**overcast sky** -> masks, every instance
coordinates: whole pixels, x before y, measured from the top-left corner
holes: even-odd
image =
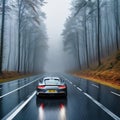
[[[54,38],[57,36],[58,37],[57,35],[59,35],[63,28],[63,24],[65,23],[66,17],[68,17],[68,16],[70,12],[69,7],[70,9],[70,0],[45,0],[48,2],[43,8],[46,14],[47,18],[46,23],[48,30],[49,37]]]
[[[64,24],[67,17],[69,16],[70,12],[70,0],[45,0],[48,2],[43,8],[43,10],[46,14],[47,20],[46,18],[45,24],[46,22],[47,31],[49,40],[48,41],[48,45],[49,47],[47,57],[47,62],[45,68],[47,71],[48,72],[56,72],[61,71],[66,68],[64,68],[67,60],[66,59],[66,55],[63,50],[63,45],[62,41],[63,41],[61,34],[64,27]]]

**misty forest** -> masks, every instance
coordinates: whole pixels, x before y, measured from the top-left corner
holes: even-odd
[[[41,7],[45,4],[43,0],[16,0],[1,0],[0,3],[0,20],[1,26],[0,24],[1,32],[1,45],[0,58],[1,70],[8,71],[27,72],[38,72],[42,71],[44,65],[45,55],[47,48],[47,37],[46,28],[44,22],[45,17],[45,13],[41,11]]]
[[[102,59],[110,55],[120,49],[120,8],[120,0],[71,0],[71,14],[67,17],[62,34],[63,38],[64,51],[67,52],[73,56],[75,64],[75,68],[78,70],[89,68],[93,65],[96,66],[100,66],[102,63]],[[43,0],[0,0],[0,41],[1,39],[0,46],[0,71],[14,71],[27,73],[28,72],[38,72],[43,71],[44,66],[46,59],[46,55],[48,47],[47,40],[48,42],[48,38],[44,21],[46,18],[45,12],[40,9],[47,3]]]
[[[120,46],[120,1],[118,0],[73,0],[72,5],[71,12],[72,10],[71,16],[67,18],[65,25],[65,28],[63,32],[64,40],[64,49],[70,53],[73,54],[76,62],[77,69],[84,69],[89,68],[92,66],[100,66],[102,63],[102,59],[110,55],[116,51],[119,50]]]

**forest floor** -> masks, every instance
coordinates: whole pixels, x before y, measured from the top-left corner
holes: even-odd
[[[3,72],[2,76],[1,74],[0,77],[0,83],[11,81],[17,79],[27,77],[31,75],[29,74],[18,73],[16,72],[11,71],[9,72]]]
[[[114,87],[112,88],[119,89],[120,91],[120,51],[116,52],[118,53],[115,53],[111,56],[103,60],[102,61],[102,65],[96,68],[92,68],[91,66],[91,69],[80,71],[74,72],[73,74],[78,77],[85,78],[85,79],[93,81],[99,83],[103,84],[107,86]]]

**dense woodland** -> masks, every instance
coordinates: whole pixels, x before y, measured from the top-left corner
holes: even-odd
[[[75,64],[76,62],[77,69],[82,69],[91,68],[91,66],[99,66],[102,64],[102,60],[113,53],[120,49],[120,0],[72,0],[71,15],[67,18],[64,29],[62,34],[64,38],[64,50],[67,51],[74,56]],[[47,44],[47,37],[46,28],[44,23],[45,17],[45,13],[41,9],[45,4],[44,0],[0,0],[0,74],[3,71],[31,72],[39,72],[43,70],[44,65],[46,57],[46,52],[48,47]]]
[[[0,41],[1,39],[0,46],[0,73],[2,73],[2,69],[4,71],[8,71],[27,72],[39,72],[43,70],[44,63],[45,61],[45,55],[47,48],[47,41],[46,28],[44,22],[45,17],[45,13],[41,11],[42,6],[45,4],[44,0],[0,0]]]
[[[70,53],[71,54],[73,54],[76,63],[77,69],[83,69],[90,68],[93,66],[97,67],[101,65],[102,63],[102,59],[103,59],[108,56],[120,49],[120,0],[72,0],[72,3],[71,14],[67,19],[65,24],[65,28],[63,32],[64,40],[64,49]]]

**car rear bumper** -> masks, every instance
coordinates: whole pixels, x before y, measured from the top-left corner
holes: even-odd
[[[67,96],[67,92],[65,91],[61,91],[63,92],[55,93],[45,93],[39,92],[35,93],[38,95],[36,96],[42,96],[44,97],[47,96],[45,97],[49,96],[47,97],[58,96]]]

